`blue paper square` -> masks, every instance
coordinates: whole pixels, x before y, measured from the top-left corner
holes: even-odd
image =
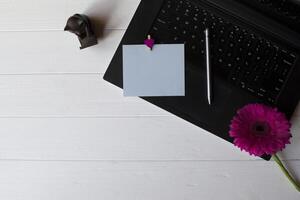
[[[185,69],[184,48],[184,44],[156,44],[151,51],[146,45],[123,45],[123,82],[124,96],[185,96]]]

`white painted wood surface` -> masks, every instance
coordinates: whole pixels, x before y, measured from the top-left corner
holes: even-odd
[[[102,80],[103,75],[140,0],[0,0],[0,125],[0,200],[48,200],[82,199],[129,200],[136,199],[149,200],[160,199],[164,200],[203,199],[287,199],[291,200],[300,199],[300,194],[295,191],[274,163],[251,157],[237,149],[232,145],[203,130],[137,98],[123,98],[121,90]],[[77,39],[72,35],[62,31],[67,18],[73,13],[87,13],[95,19],[107,21],[104,37],[97,46],[80,51]],[[300,106],[293,116],[293,135],[292,144],[281,154],[292,173],[300,180]]]
[[[287,182],[274,162],[256,161],[252,162],[220,161],[174,161],[176,162],[164,161],[160,162],[154,161],[147,162],[127,161],[111,161],[107,162],[97,161],[84,162],[72,161],[68,162],[50,161],[2,161],[0,164],[0,178],[1,195],[2,199],[24,200],[25,199],[41,199],[45,200],[62,199],[82,200],[83,199],[93,200],[106,199],[121,200],[125,199],[144,200],[163,200],[168,199],[172,200],[219,199],[238,199],[249,200],[258,199],[265,200],[274,199],[278,200],[283,199],[299,199],[299,195]],[[290,163],[296,168],[300,169],[300,163],[295,161]]]
[[[99,45],[88,48],[81,51],[80,52],[78,39],[69,33],[60,31],[49,31],[7,32],[0,32],[2,37],[0,38],[1,50],[1,62],[6,64],[7,67],[0,67],[0,74],[18,74],[65,73],[104,73],[124,33],[124,30],[106,30],[104,40],[99,41]]]

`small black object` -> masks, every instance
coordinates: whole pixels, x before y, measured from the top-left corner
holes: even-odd
[[[97,44],[97,38],[92,29],[92,27],[91,23],[89,19],[86,15],[79,14],[75,14],[68,19],[66,26],[63,30],[68,31],[77,35],[81,45],[80,49],[83,49]]]

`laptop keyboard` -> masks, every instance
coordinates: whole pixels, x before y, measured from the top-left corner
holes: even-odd
[[[282,23],[297,31],[300,31],[300,1],[298,0],[238,0],[245,4],[251,6],[264,14],[268,15],[273,18]]]
[[[262,98],[271,103],[275,103],[297,58],[296,54],[272,42],[245,28],[226,20],[220,16],[205,9],[199,5],[187,0],[165,0],[159,14],[154,22],[149,34],[159,43],[185,43],[186,54],[189,61],[198,63],[205,61],[205,42],[204,31],[207,27],[210,32],[210,42],[211,64],[214,72],[234,85]]]

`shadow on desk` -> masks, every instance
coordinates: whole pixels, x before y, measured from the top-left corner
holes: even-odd
[[[117,0],[98,0],[87,9],[84,14],[88,15],[90,19],[93,26],[93,29],[98,39],[102,39],[109,35],[112,30],[110,29],[106,29],[109,22],[111,20],[113,11],[115,10],[117,5],[116,4]]]

